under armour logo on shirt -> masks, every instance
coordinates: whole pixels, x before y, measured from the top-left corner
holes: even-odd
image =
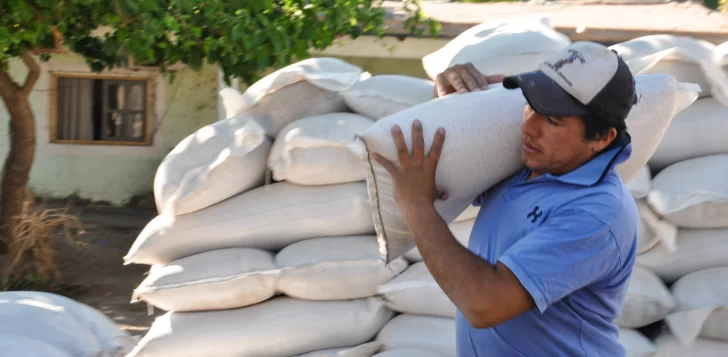
[[[533,211],[528,214],[527,217],[528,218],[529,218],[531,223],[535,223],[538,218],[542,215],[542,211],[540,210],[539,206],[536,206],[533,210]]]

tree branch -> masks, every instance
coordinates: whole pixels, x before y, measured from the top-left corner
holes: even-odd
[[[34,55],[47,54],[61,54],[66,52],[63,46],[64,42],[63,35],[59,32],[55,26],[51,28],[54,39],[54,48],[35,48],[31,51]]]
[[[27,67],[29,72],[21,89],[21,94],[25,96],[29,95],[40,76],[41,69],[37,62],[30,51],[27,51],[23,53],[22,59],[24,63]]]

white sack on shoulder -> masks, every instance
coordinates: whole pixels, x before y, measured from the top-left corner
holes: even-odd
[[[682,345],[673,335],[668,332],[664,332],[655,339],[654,344],[658,351],[651,357],[725,357],[728,350],[728,342],[718,341],[707,339],[697,339],[694,343],[689,346]]]
[[[434,95],[434,82],[415,77],[400,75],[377,75],[361,81],[353,86],[348,90],[341,93],[348,107],[355,112],[373,119],[377,119],[394,114],[400,111],[433,99]]]
[[[666,220],[680,227],[691,228],[728,228],[728,187],[726,179],[728,175],[728,154],[719,154],[700,157],[679,162],[668,167],[655,176],[652,183],[652,189],[648,197],[648,202],[655,212]]]
[[[649,166],[645,164],[638,172],[630,182],[626,182],[627,186],[630,191],[632,195],[636,200],[641,199],[647,196],[650,190],[651,184],[651,172]]]
[[[523,167],[520,159],[522,118],[526,101],[521,91],[504,89],[500,87],[484,91],[453,95],[428,102],[379,120],[361,137],[369,155],[376,153],[390,160],[396,160],[396,150],[391,134],[391,129],[395,124],[401,126],[407,146],[411,149],[411,124],[414,119],[421,119],[426,151],[429,151],[436,131],[440,126],[446,130],[446,136],[436,175],[436,184],[448,193],[448,200],[435,202],[435,208],[446,222],[451,222],[470,205],[475,197],[499,182],[516,173]],[[636,88],[641,98],[625,121],[632,138],[632,156],[615,168],[624,181],[629,181],[647,163],[674,115],[692,103],[697,97],[695,85],[678,83],[671,75],[656,74],[636,76]],[[395,202],[391,176],[383,167],[373,160],[367,160],[367,181],[374,222],[380,241],[380,250],[388,261],[405,253],[416,246]]]
[[[279,297],[259,304],[239,309],[201,312],[170,312],[156,319],[150,330],[128,357],[194,357],[205,356],[228,357],[248,356],[265,357],[286,357],[318,350],[358,345],[371,341],[384,324],[391,319],[393,313],[375,298],[343,301],[311,301],[297,300],[285,297]]]
[[[268,161],[274,179],[280,181],[286,180],[292,183],[303,185],[322,185],[364,181],[366,176],[362,155],[360,143],[356,141],[356,135],[361,134],[375,122],[361,115],[350,113],[332,113],[296,120],[283,128],[273,144]]]
[[[622,314],[614,322],[619,326],[625,328],[639,328],[661,320],[673,310],[676,304],[670,292],[665,285],[656,274],[638,265],[634,265],[633,270],[626,297],[622,307]]]
[[[226,93],[224,102],[226,113],[249,113],[259,117],[260,122],[268,136],[275,137],[284,126],[300,118],[329,113],[347,111],[347,107],[339,93],[346,90],[359,81],[362,74],[362,69],[337,58],[322,57],[308,59],[289,65],[266,76],[252,85],[236,100],[233,95]]]
[[[278,291],[295,298],[309,300],[340,300],[370,297],[376,295],[378,286],[389,281],[407,268],[408,264],[404,258],[400,258],[386,265],[380,259],[376,236],[330,237],[309,239],[295,243],[281,250],[275,257],[275,264],[282,269],[281,277],[278,286]]]
[[[240,115],[235,117],[216,122],[198,130],[184,139],[164,158],[156,172],[154,182],[154,193],[159,214],[180,215],[201,210],[243,192],[263,184],[266,170],[266,162],[272,142],[266,136],[261,126],[256,122],[254,117],[247,115]]]
[[[619,342],[626,348],[626,357],[652,357],[656,350],[656,348],[652,342],[645,336],[638,331],[633,329],[619,328]]]
[[[402,348],[416,348],[434,352],[445,357],[456,357],[456,350],[455,319],[439,317],[408,315],[406,314],[401,314],[389,321],[381,330],[375,340],[383,344],[382,352]]]
[[[536,70],[539,64],[550,57],[556,52],[568,46],[571,42],[568,37],[554,30],[551,26],[548,19],[544,17],[526,17],[497,22],[487,22],[473,27],[459,35],[439,50],[423,57],[422,62],[427,75],[433,80],[448,68],[458,64],[472,63],[482,73],[488,75],[495,75],[499,74],[512,75]]]
[[[322,350],[306,353],[294,357],[371,357],[379,351],[382,345],[378,342],[370,342],[354,347],[338,348]]]
[[[58,350],[74,357],[123,357],[132,349],[137,340],[124,331],[103,313],[89,306],[57,294],[31,291],[10,291],[0,293],[0,322],[0,337],[10,335],[33,340],[39,346],[43,343],[58,354]],[[6,350],[0,349],[4,355]]]
[[[649,166],[656,172],[681,161],[714,154],[728,153],[728,108],[724,107],[713,98],[701,98],[681,112],[676,115],[655,152],[649,161]]]
[[[671,314],[667,316],[666,321],[671,331],[681,344],[688,345],[694,343],[698,336],[711,339],[728,341],[728,266],[711,268],[691,273],[680,278],[671,288],[674,297],[677,303],[677,307]]]
[[[461,243],[464,247],[468,247],[470,236],[475,222],[475,218],[459,221],[456,220],[448,225],[451,232],[457,241]],[[410,262],[419,262],[423,260],[423,259],[417,247],[416,247],[402,255]],[[467,212],[468,210],[464,211]]]
[[[142,300],[165,311],[195,311],[216,310],[237,308],[255,304],[267,300],[275,295],[280,272],[274,264],[274,255],[267,251],[249,248],[230,248],[226,249],[213,250],[173,261],[168,264],[153,266],[148,276],[135,290],[132,298],[133,302]]]
[[[298,241],[313,237],[374,234],[371,209],[367,197],[366,185],[361,182],[326,186],[301,186],[283,182],[279,182],[249,191],[201,211],[177,217],[161,215],[150,222],[140,234],[124,258],[125,264],[166,264],[174,260],[216,249],[244,247],[276,251]]]
[[[633,74],[665,73],[674,75],[681,82],[700,84],[701,90],[701,97],[713,96],[716,100],[728,107],[728,74],[721,69],[719,64],[720,60],[716,46],[706,41],[691,37],[661,34],[641,37],[611,46],[625,61]]]
[[[728,229],[678,229],[677,250],[671,251],[661,244],[646,252],[637,256],[636,262],[656,273],[664,281],[668,284],[672,283],[681,277],[696,271],[714,267],[728,266]]]
[[[407,268],[403,273],[387,283],[379,286],[378,292],[384,300],[387,307],[397,312],[415,315],[422,315],[455,318],[456,314],[456,307],[437,283],[427,268],[424,262],[418,262]]]

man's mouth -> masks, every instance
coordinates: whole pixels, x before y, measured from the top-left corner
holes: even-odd
[[[527,152],[531,152],[536,153],[541,152],[541,150],[529,144],[526,140],[522,140],[522,144],[523,150]]]

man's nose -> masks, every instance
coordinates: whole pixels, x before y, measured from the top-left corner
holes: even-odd
[[[540,115],[532,111],[531,111],[525,115],[524,120],[522,127],[522,133],[528,136],[533,137],[540,137],[541,127],[543,121]]]

